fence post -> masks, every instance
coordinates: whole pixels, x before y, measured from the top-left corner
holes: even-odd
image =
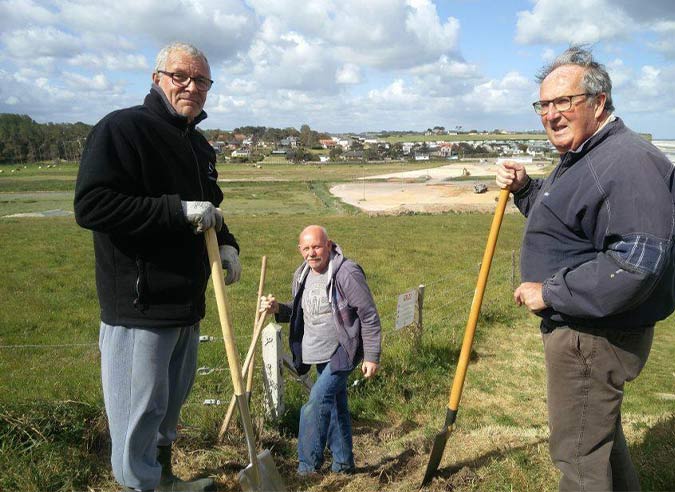
[[[284,383],[282,373],[283,353],[281,336],[282,330],[281,326],[276,323],[270,323],[263,329],[261,338],[264,373],[263,375],[265,408],[267,416],[274,420],[280,419],[284,412]]]
[[[423,305],[425,286],[423,283],[418,286],[418,321],[415,334],[415,348],[419,349],[423,332]]]

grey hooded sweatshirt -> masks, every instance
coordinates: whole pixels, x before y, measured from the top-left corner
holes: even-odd
[[[362,358],[370,362],[379,363],[381,350],[381,329],[379,316],[362,268],[354,262],[344,257],[341,248],[334,243],[329,268],[332,274],[327,286],[328,299],[331,304],[339,345],[330,362],[332,372],[352,370]],[[279,304],[279,311],[276,315],[277,322],[290,322],[290,330],[289,341],[295,367],[300,374],[305,374],[310,367],[302,362],[302,339],[304,332],[304,318],[302,308],[302,296],[309,268],[307,263],[303,262],[294,273],[292,284],[293,301],[286,304]]]

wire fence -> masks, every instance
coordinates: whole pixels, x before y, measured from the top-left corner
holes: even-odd
[[[424,321],[423,333],[432,334],[451,325],[450,340],[455,341],[458,321],[466,320],[475,291],[473,285],[469,286],[477,277],[480,266],[477,264],[475,272],[453,270],[433,278],[420,281],[418,285],[424,285],[423,309],[422,313]],[[396,300],[401,293],[390,293],[374,290],[373,294],[381,314],[382,338],[383,346],[398,343],[400,338],[408,336],[410,327],[396,329]],[[34,352],[41,357],[49,356],[58,359],[56,352],[64,350],[90,350],[98,348],[98,341],[51,344],[30,343],[32,339],[27,339],[24,343],[0,344],[0,355],[9,351]],[[488,284],[500,286],[507,285],[512,288],[518,275],[515,259],[517,251],[512,251],[510,259],[503,255],[493,260]],[[224,372],[229,372],[228,366],[214,366],[213,362],[201,361],[196,373],[197,381],[208,381]],[[219,406],[227,388],[219,384],[216,397],[207,399],[199,403],[192,401],[192,405]],[[223,337],[207,335],[200,335],[200,345],[205,349],[212,344],[222,344]],[[251,333],[244,333],[234,336],[239,346],[248,346],[251,339]],[[213,361],[213,350],[200,350],[200,359],[203,352],[210,352],[208,360]],[[79,359],[72,359],[71,364],[77,364]],[[386,310],[383,314],[380,305],[386,306]],[[489,298],[487,294],[484,303]]]

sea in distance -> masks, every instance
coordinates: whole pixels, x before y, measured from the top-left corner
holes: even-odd
[[[675,140],[671,139],[667,140],[653,140],[652,143],[663,152],[664,152],[673,164],[675,164]]]

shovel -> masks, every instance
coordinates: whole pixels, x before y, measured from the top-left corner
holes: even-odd
[[[246,439],[250,464],[239,473],[239,481],[243,491],[264,492],[285,492],[285,487],[269,451],[265,450],[257,455],[251,418],[247,399],[244,393],[240,363],[230,319],[225,291],[225,285],[216,234],[213,229],[207,229],[204,233],[219,315],[234,392],[237,401]]]
[[[509,194],[508,189],[501,189],[497,206],[490,230],[479,273],[477,284],[472,303],[453,383],[447,408],[445,421],[442,429],[435,437],[426,471],[422,483],[422,487],[428,484],[437,470],[443,455],[447,440],[454,426],[465,379],[477,321],[498,236]]]
[[[260,299],[264,289],[266,274],[267,257],[263,255],[262,259],[261,270],[254,321],[254,329],[248,353],[243,366],[242,377],[246,379],[246,392],[247,400],[250,406],[253,378],[253,368],[255,356],[254,350],[258,340],[261,330],[257,328],[260,317],[265,317],[258,308]],[[229,405],[218,435],[218,440],[222,442],[234,412],[236,400],[234,394]]]

